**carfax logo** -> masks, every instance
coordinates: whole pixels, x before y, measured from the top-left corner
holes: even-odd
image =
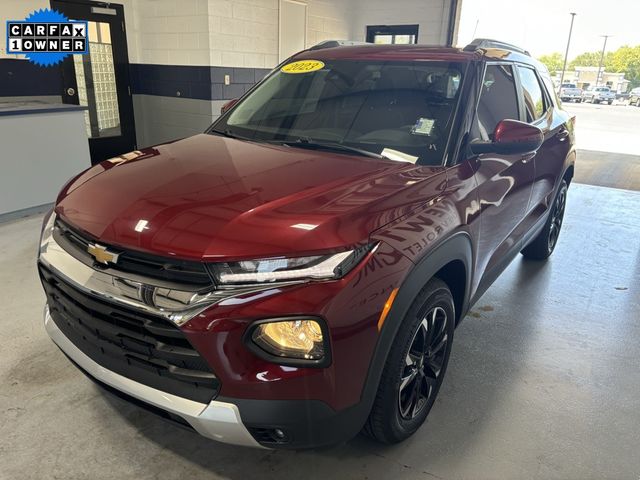
[[[54,10],[46,9],[41,9],[35,11],[21,21],[7,20],[7,54],[24,54],[29,61],[42,66],[48,66],[56,64],[63,60],[69,54],[84,54],[88,52],[88,30],[86,21],[71,21],[64,15]]]

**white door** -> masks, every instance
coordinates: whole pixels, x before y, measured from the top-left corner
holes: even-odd
[[[306,3],[294,0],[280,0],[280,7],[279,32],[279,61],[282,61],[291,55],[306,48],[306,29],[307,7]]]

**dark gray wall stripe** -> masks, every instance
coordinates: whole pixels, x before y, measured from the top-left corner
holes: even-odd
[[[152,95],[178,97],[207,100],[226,100],[239,97],[270,72],[270,69],[197,66],[160,65],[148,64],[130,64],[132,93]],[[0,59],[0,97],[55,95],[61,95],[61,74],[58,66],[44,67],[37,66],[26,60],[10,59]],[[230,75],[231,85],[224,85],[224,75]]]
[[[58,66],[42,67],[34,64],[26,60],[12,59],[0,59],[0,97],[34,96],[61,95],[61,75]]]
[[[269,73],[270,69],[196,66],[187,66],[144,64],[130,64],[132,88],[132,93],[139,94],[165,96],[209,100],[227,100],[241,96],[256,83]],[[224,85],[225,74],[230,76],[230,85]]]

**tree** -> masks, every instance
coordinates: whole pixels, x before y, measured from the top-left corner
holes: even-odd
[[[625,78],[631,81],[630,88],[634,88],[640,85],[640,45],[635,46],[633,47],[625,45],[612,53],[609,63],[607,65],[607,70],[615,72],[625,72]]]
[[[551,75],[555,75],[555,73],[562,70],[563,64],[563,59],[562,54],[558,52],[553,53],[548,55],[544,55],[538,58],[539,61],[545,65],[548,69]]]
[[[572,60],[569,65],[569,68],[573,70],[576,67],[586,67],[590,66],[594,67],[598,67],[599,65],[601,54],[601,50],[596,52],[585,52],[579,55]],[[607,52],[605,56],[603,63],[606,68],[607,63],[611,56],[611,52]]]
[[[630,88],[634,88],[640,85],[640,45],[632,47],[626,45],[612,52],[606,52],[603,62],[604,70],[608,72],[620,72],[625,73],[625,79],[630,80]],[[586,52],[579,55],[570,62],[569,69],[575,69],[575,67],[587,66],[598,67],[601,55],[601,51],[596,52]]]

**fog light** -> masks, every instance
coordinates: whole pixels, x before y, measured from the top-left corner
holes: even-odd
[[[279,357],[306,360],[322,360],[326,355],[323,331],[318,321],[310,319],[296,319],[261,323],[257,325],[252,334],[252,341],[269,354]]]

